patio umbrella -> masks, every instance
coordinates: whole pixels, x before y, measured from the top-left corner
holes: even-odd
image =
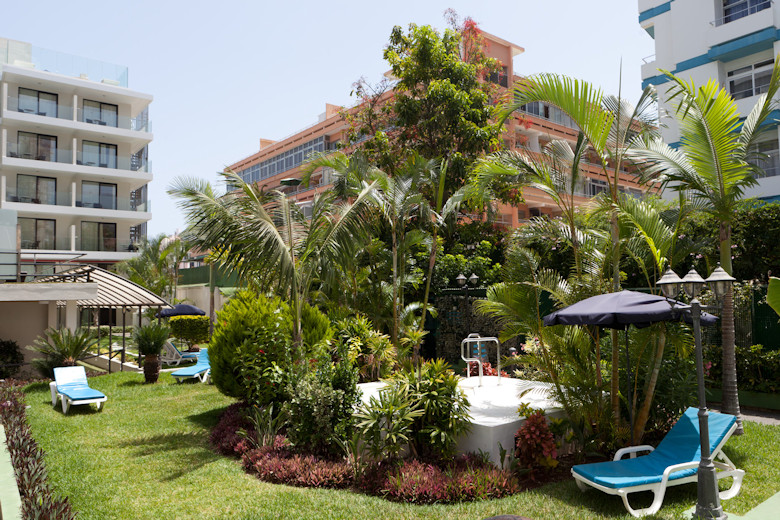
[[[628,338],[628,328],[631,324],[638,328],[647,327],[656,322],[684,320],[691,323],[690,306],[662,296],[626,290],[619,292],[598,295],[581,301],[545,316],[543,322],[545,326],[562,325],[592,325],[608,328],[626,330],[626,352],[627,366],[630,366]],[[701,323],[705,325],[716,324],[717,316],[702,312]],[[630,370],[626,370],[628,385],[628,398],[631,402],[631,381]],[[634,417],[630,417],[632,424]]]
[[[545,327],[559,324],[568,325],[594,325],[602,327],[617,329],[625,329],[631,324],[641,329],[659,321],[678,321],[682,319],[690,323],[690,306],[686,304],[661,296],[625,290],[624,291],[599,295],[586,299],[552,313],[543,318]],[[702,311],[701,323],[705,325],[711,325],[716,323],[717,317]]]
[[[173,308],[168,308],[164,309],[157,314],[156,317],[168,317],[188,315],[205,315],[205,311],[202,310],[195,306],[187,304],[178,304],[173,306]]]

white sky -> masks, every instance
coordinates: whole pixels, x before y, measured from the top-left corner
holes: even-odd
[[[617,94],[622,60],[623,96],[636,101],[641,91],[640,66],[643,58],[654,53],[654,42],[639,26],[636,0],[484,0],[477,2],[446,0],[398,0],[387,2],[224,0],[218,2],[155,0],[70,0],[4,1],[0,36],[67,53],[129,66],[129,88],[155,96],[149,111],[155,137],[150,149],[154,178],[150,190],[153,218],[149,223],[149,236],[185,228],[183,217],[164,191],[176,176],[195,176],[214,181],[218,170],[257,151],[259,138],[280,139],[315,122],[327,103],[349,106],[352,83],[362,76],[374,84],[389,67],[381,57],[393,25],[428,24],[440,29],[447,27],[443,12],[452,7],[462,17],[471,16],[484,30],[525,48],[525,53],[515,58],[515,72],[527,75],[549,71],[587,80],[611,94]]]

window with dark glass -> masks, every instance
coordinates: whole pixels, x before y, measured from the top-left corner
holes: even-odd
[[[87,100],[84,100],[83,105],[83,112],[84,122],[114,127],[118,127],[118,106],[116,105]]]
[[[96,166],[106,168],[117,168],[117,145],[88,141],[83,141],[82,146],[82,164],[90,166]]]
[[[44,249],[55,250],[55,236],[56,224],[55,220],[48,219],[20,218],[17,219],[20,227],[21,235],[21,245],[22,249]]]
[[[82,203],[83,207],[94,208],[113,209],[117,209],[117,184],[102,183],[89,181],[82,181]]]
[[[755,64],[744,67],[728,72],[729,91],[734,99],[741,99],[761,94],[766,92],[770,81],[774,63],[772,58]]]
[[[112,223],[93,222],[81,221],[81,250],[88,251],[116,251],[117,244],[116,237],[116,224]]]
[[[56,178],[17,174],[17,197],[19,202],[28,202],[53,205],[56,204]]]
[[[57,94],[39,91],[20,87],[19,92],[18,111],[22,112],[35,114],[50,117],[57,117],[58,102],[58,98]]]
[[[771,0],[723,0],[723,23],[728,23],[755,13],[768,8],[771,6]]]
[[[43,135],[19,131],[17,138],[17,149],[19,157],[30,159],[50,161],[56,161],[57,141],[57,136]]]

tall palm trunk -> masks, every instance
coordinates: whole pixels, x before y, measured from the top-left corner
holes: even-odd
[[[654,338],[656,345],[653,363],[651,369],[644,398],[642,404],[634,422],[632,433],[632,443],[639,443],[644,433],[644,430],[648,420],[651,406],[654,396],[654,392],[656,387],[665,348],[665,326],[663,326],[659,332]]]
[[[397,239],[395,231],[393,229],[392,238],[392,261],[393,265],[392,269],[393,273],[392,302],[393,307],[392,312],[393,323],[391,335],[391,340],[394,346],[398,347],[398,333],[399,329],[398,314],[398,275],[397,271],[398,257]]]
[[[611,401],[614,425],[616,429],[620,424],[619,380],[619,340],[618,331],[614,329],[611,331],[612,353],[612,370],[610,386]],[[620,290],[620,251],[618,246],[619,240],[619,235],[618,218],[617,213],[613,210],[610,216],[610,226],[612,245],[612,263],[613,271],[612,288],[615,293]],[[631,367],[626,367],[627,371]]]
[[[736,365],[735,342],[734,311],[733,286],[728,291],[724,297],[721,318],[722,342],[722,371],[723,375],[722,386],[722,401],[723,412],[737,416],[737,429],[733,434],[740,435],[744,433],[742,426],[739,404]],[[721,265],[730,275],[732,272],[731,249],[731,226],[729,222],[721,222],[719,231],[720,245],[720,255]]]

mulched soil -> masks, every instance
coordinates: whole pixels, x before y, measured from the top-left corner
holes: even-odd
[[[589,457],[583,461],[576,461],[573,455],[559,457],[559,463],[555,468],[542,470],[538,470],[534,472],[527,473],[518,479],[521,487],[521,491],[537,488],[550,483],[565,481],[572,479],[571,473],[571,469],[574,465],[586,463],[599,462],[609,460],[605,457]]]

